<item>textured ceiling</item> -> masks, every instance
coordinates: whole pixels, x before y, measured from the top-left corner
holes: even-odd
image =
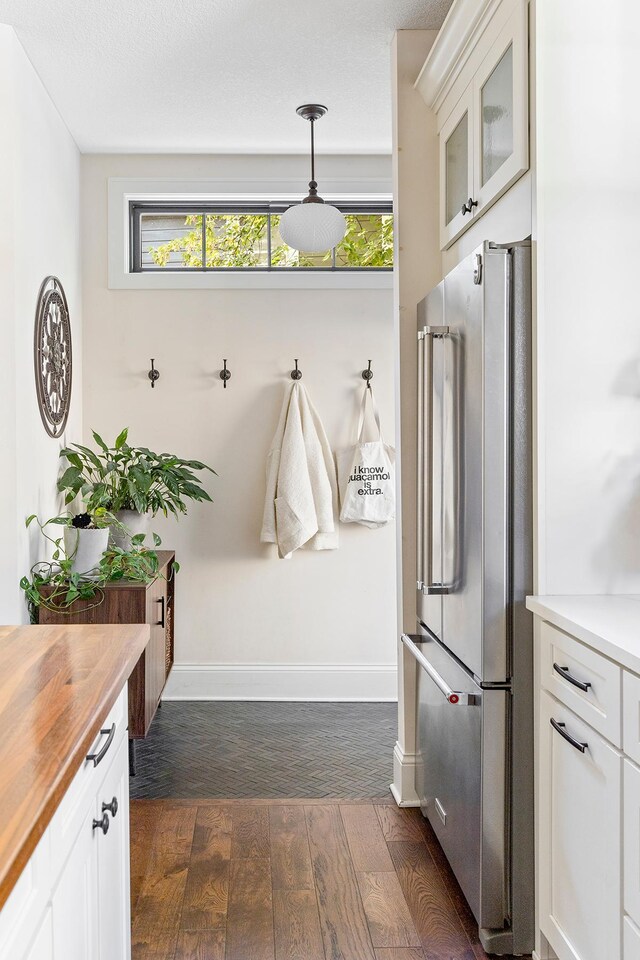
[[[391,147],[390,76],[390,42],[396,28],[439,28],[452,0],[271,0],[23,0],[0,0],[0,22],[12,25],[82,152],[249,152],[294,153],[307,151],[308,125],[295,115],[295,106],[310,100],[327,104],[329,113],[316,128],[319,153],[389,152]]]

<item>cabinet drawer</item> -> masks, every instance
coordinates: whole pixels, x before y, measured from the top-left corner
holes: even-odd
[[[621,668],[591,648],[542,620],[540,627],[541,682],[544,687],[616,746],[622,747],[621,724]]]
[[[623,923],[623,956],[624,960],[640,960],[640,931],[636,925],[631,921],[629,917],[625,916]]]
[[[110,731],[114,728],[114,734],[107,749],[108,734],[99,734],[88,753],[98,753],[104,750],[103,757],[96,767],[92,761],[84,761],[81,765],[64,796],[51,822],[50,829],[52,857],[57,869],[61,868],[71,848],[86,810],[89,806],[93,807],[95,796],[114,759],[121,741],[125,738],[127,723],[127,688],[126,684],[102,726],[101,730]]]
[[[640,677],[623,670],[623,749],[625,754],[640,764]]]

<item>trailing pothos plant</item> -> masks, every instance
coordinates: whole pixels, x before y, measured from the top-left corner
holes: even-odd
[[[58,489],[65,494],[65,503],[69,504],[78,496],[82,497],[90,513],[100,506],[114,513],[121,510],[132,510],[153,515],[160,513],[178,515],[187,513],[187,500],[211,502],[211,498],[194,472],[205,470],[215,474],[212,468],[198,460],[186,460],[172,454],[158,454],[145,447],[133,447],[128,444],[128,428],[124,428],[117,437],[112,448],[108,446],[99,434],[93,431],[96,450],[76,443],[62,449],[60,455],[68,464],[58,482]]]
[[[103,554],[97,569],[90,578],[72,570],[72,558],[66,554],[63,537],[58,537],[48,531],[49,526],[69,526],[72,518],[68,516],[53,517],[42,524],[34,514],[26,519],[27,528],[35,521],[52,549],[52,559],[47,561],[39,561],[30,569],[30,576],[21,578],[20,587],[24,592],[32,624],[38,622],[38,611],[41,606],[60,614],[72,614],[71,607],[76,600],[88,601],[85,610],[99,606],[104,601],[104,587],[109,583],[125,580],[150,583],[159,576],[159,562],[157,551],[143,547],[145,534],[133,535],[131,549],[127,551],[111,545]],[[111,523],[115,519],[104,509],[99,519]],[[161,538],[153,533],[154,547],[161,546]],[[172,566],[173,573],[178,571],[179,564],[174,562]]]

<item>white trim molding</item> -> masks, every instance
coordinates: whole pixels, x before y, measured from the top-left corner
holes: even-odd
[[[246,700],[269,701],[356,701],[395,702],[397,698],[397,672],[395,664],[207,664],[186,663],[173,665],[162,700]]]
[[[308,185],[301,179],[193,179],[129,178],[116,177],[108,179],[108,289],[391,289],[393,285],[393,271],[296,272],[286,271],[254,272],[250,271],[185,273],[176,271],[132,273],[129,268],[129,201],[173,200],[179,202],[194,200],[212,202],[227,199],[264,201],[266,196],[284,200],[298,200],[307,193]],[[382,178],[365,177],[356,179],[323,179],[324,196],[335,201],[342,199],[391,200],[391,180]]]
[[[399,807],[419,807],[420,803],[417,793],[415,780],[416,762],[416,754],[405,753],[397,741],[394,748],[393,757],[394,779],[390,786],[390,790]]]
[[[485,56],[495,34],[517,6],[515,0],[457,0],[452,6],[416,80],[415,86],[429,107],[438,112],[469,64],[469,73],[473,74],[478,62]],[[495,17],[496,21],[487,33],[487,28]],[[451,98],[455,103],[457,96]],[[496,16],[500,9],[500,17]],[[465,77],[464,84],[469,81]]]

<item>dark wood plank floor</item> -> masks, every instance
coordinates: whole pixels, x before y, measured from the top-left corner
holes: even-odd
[[[131,803],[133,960],[480,960],[486,956],[478,941],[476,925],[432,831],[417,809],[398,809],[393,802],[307,801],[221,801],[135,800]]]

